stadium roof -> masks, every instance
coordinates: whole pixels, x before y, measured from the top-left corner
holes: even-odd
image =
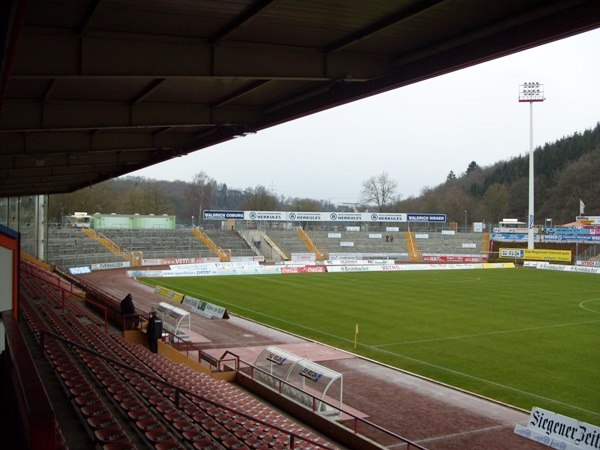
[[[498,1],[458,0],[216,0],[4,0],[0,6],[0,84],[0,196],[69,192],[289,120],[598,27],[600,23],[598,0],[508,0]]]

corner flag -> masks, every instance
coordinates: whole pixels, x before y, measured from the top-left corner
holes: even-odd
[[[354,349],[358,348],[357,347],[357,341],[359,332],[359,328],[358,324],[355,324],[354,342]]]

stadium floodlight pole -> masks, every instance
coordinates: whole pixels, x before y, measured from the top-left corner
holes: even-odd
[[[530,106],[530,138],[529,161],[529,189],[528,212],[528,249],[534,249],[534,244],[534,163],[533,132],[533,102],[542,102],[545,100],[544,95],[544,85],[537,82],[526,82],[519,86],[519,102],[528,102]]]

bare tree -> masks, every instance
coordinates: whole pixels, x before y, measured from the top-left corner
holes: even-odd
[[[377,206],[378,212],[382,212],[396,201],[396,197],[397,182],[391,178],[385,171],[379,175],[371,177],[367,180],[363,182],[363,188],[361,194],[362,201],[367,204],[373,204]]]
[[[188,215],[191,217],[196,216],[200,223],[202,211],[212,207],[212,201],[213,193],[216,189],[217,185],[216,181],[208,176],[205,172],[202,171],[194,175],[192,182],[188,187],[186,191],[186,200]]]

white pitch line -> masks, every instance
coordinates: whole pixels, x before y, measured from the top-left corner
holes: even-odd
[[[472,379],[519,393],[524,395],[541,399],[553,403],[558,404],[598,416],[600,416],[600,413],[572,405],[547,397],[536,394],[489,380],[479,377],[461,372],[442,366],[387,350],[363,344],[359,344],[361,347],[388,354],[441,370],[467,378]],[[204,295],[207,299],[213,300],[218,303],[223,303],[266,317],[301,328],[309,330],[320,334],[329,336],[347,342],[353,343],[353,340],[345,338],[313,328],[302,325],[257,311],[247,308],[219,299],[211,298],[210,296]]]
[[[590,309],[584,306],[583,305],[590,302],[596,302],[600,301],[600,299],[589,299],[591,300],[587,300],[580,302],[579,307],[587,311],[596,313],[600,313],[600,311]]]
[[[456,336],[445,337],[429,339],[415,340],[399,342],[395,343],[383,344],[372,346],[374,348],[388,347],[391,346],[408,344],[421,343],[434,342],[448,340],[453,340],[466,338],[492,335],[513,333],[520,332],[544,329],[564,327],[585,324],[596,323],[600,322],[600,320],[593,320],[595,321],[578,322],[574,323],[558,324],[545,326],[508,330],[491,332]]]
[[[260,279],[261,281],[265,281],[290,285],[301,287],[305,286],[301,284],[284,281],[274,279],[264,278],[262,276],[246,275],[249,276],[247,277]]]
[[[467,378],[472,379],[519,393],[528,396],[533,397],[581,411],[600,417],[600,413],[572,405],[550,398],[529,392],[479,377],[461,372],[442,366],[394,352],[371,346],[358,343],[359,346],[376,351],[389,354],[441,370]],[[299,324],[254,310],[242,307],[236,304],[230,303],[220,299],[216,299],[205,295],[205,297],[218,303],[223,303],[266,317],[301,328],[312,331],[319,334],[329,336],[347,342],[353,343],[353,340],[342,337],[316,329]]]

